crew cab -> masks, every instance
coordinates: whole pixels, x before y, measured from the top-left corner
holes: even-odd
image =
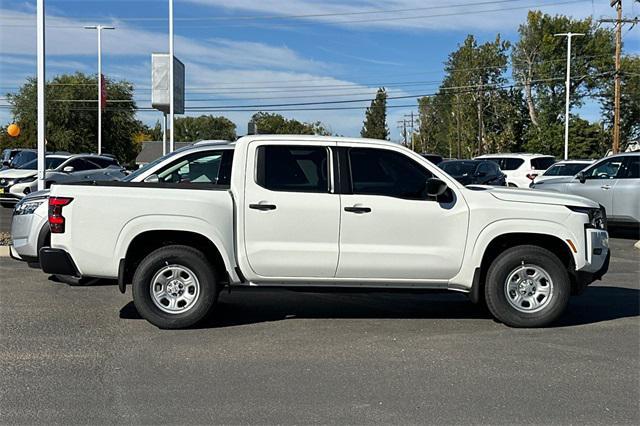
[[[606,272],[610,257],[604,212],[598,204],[584,198],[540,191],[475,186],[467,188],[418,154],[394,143],[377,140],[311,136],[260,135],[243,137],[233,144],[223,144],[201,157],[158,160],[166,165],[140,182],[101,182],[52,186],[49,201],[51,246],[40,249],[40,265],[46,273],[117,279],[122,293],[131,282],[134,304],[142,316],[160,328],[186,328],[202,320],[215,305],[218,295],[225,286],[288,287],[330,291],[341,287],[370,289],[449,290],[467,293],[473,302],[484,301],[495,318],[508,325],[518,327],[547,326],[563,313],[570,297]]]

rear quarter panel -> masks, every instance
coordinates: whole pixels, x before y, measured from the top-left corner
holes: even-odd
[[[228,190],[156,188],[110,186],[53,185],[51,196],[73,197],[73,201],[62,210],[67,223],[65,233],[52,235],[52,247],[64,249],[70,253],[82,275],[109,278],[117,277],[119,261],[125,257],[127,249],[134,238],[143,232],[165,230],[196,232],[208,238],[218,247],[227,266],[232,271],[234,246],[233,239],[233,202]]]

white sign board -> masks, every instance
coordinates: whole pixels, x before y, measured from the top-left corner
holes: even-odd
[[[165,53],[153,53],[151,62],[152,74],[152,88],[151,101],[152,107],[165,113],[169,113],[170,106],[169,79],[169,54]],[[174,57],[174,114],[184,114],[185,94],[185,69],[184,65],[181,61]]]

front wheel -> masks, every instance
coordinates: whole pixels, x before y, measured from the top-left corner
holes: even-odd
[[[189,246],[177,245],[171,245],[154,251],[144,258],[137,268],[133,278],[133,297],[134,303],[139,313],[150,322],[160,328],[169,329],[177,329],[191,326],[203,319],[214,304],[217,296],[215,272],[203,253]]]
[[[523,245],[508,249],[493,261],[487,273],[485,288],[485,297],[488,308],[495,318],[509,326],[516,327],[543,327],[553,322],[563,313],[567,306],[571,291],[570,279],[566,268],[557,256],[546,249],[536,246]]]

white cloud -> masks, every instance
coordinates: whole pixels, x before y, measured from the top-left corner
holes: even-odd
[[[572,0],[546,0],[542,1],[520,0],[491,4],[485,0],[477,0],[473,2],[462,2],[458,0],[353,0],[347,3],[333,0],[322,1],[304,0],[235,0],[231,2],[224,0],[184,0],[191,3],[222,8],[236,12],[249,12],[269,16],[306,15],[310,17],[294,21],[302,23],[312,21],[333,24],[354,29],[439,30],[472,31],[477,30],[496,31],[515,30],[518,22],[522,22],[526,16],[528,7],[537,8],[553,14],[560,13],[582,18],[593,14],[597,17],[612,12],[607,2],[586,0],[568,3]],[[283,21],[270,19],[257,21],[262,24],[279,23]],[[398,10],[393,13],[365,13]],[[486,3],[473,5],[472,3]],[[225,20],[219,22],[224,25]]]
[[[201,41],[179,35],[175,37],[176,56],[184,60],[196,59],[214,66],[221,64],[225,66],[242,67],[252,66],[274,69],[301,70],[315,70],[327,67],[323,63],[302,57],[285,46],[274,46],[252,41],[242,41],[219,38],[212,38]],[[168,51],[168,38],[165,32],[155,32],[136,29],[116,20],[111,22],[118,29],[103,32],[103,55],[114,55],[149,56],[153,52]],[[47,20],[47,56],[96,55],[95,34],[82,27],[88,23],[73,19],[50,16]],[[28,13],[18,12],[0,8],[0,17],[5,22],[14,22],[21,26],[7,25],[0,27],[0,55],[15,55],[34,54],[36,49],[35,28],[35,15]]]

